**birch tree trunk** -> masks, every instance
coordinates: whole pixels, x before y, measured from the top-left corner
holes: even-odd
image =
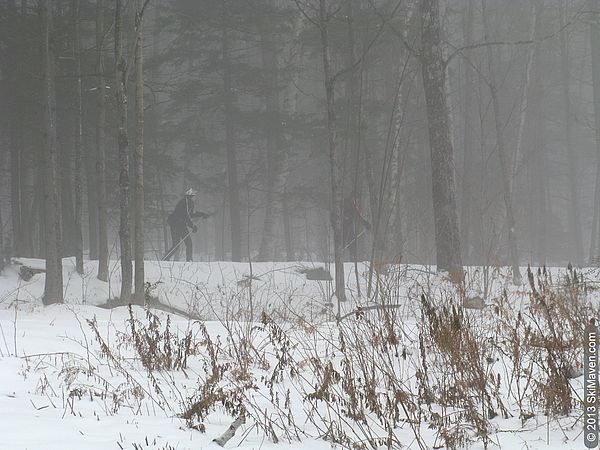
[[[130,189],[129,170],[129,146],[127,130],[127,77],[128,73],[127,62],[123,54],[122,44],[123,4],[122,0],[116,0],[115,17],[115,73],[116,95],[118,118],[119,177],[120,201],[120,227],[119,231],[121,258],[121,292],[120,299],[123,304],[130,301],[132,281],[132,263],[131,252],[129,202]]]
[[[513,173],[512,180],[516,183],[520,166],[522,161],[522,148],[526,119],[528,115],[528,101],[531,79],[531,75],[535,50],[534,46],[530,45],[528,49],[524,80],[519,111],[519,125],[517,135],[517,142],[513,158]],[[530,27],[529,40],[534,40],[537,35],[538,20],[537,16],[538,10],[532,2],[531,11],[531,23]],[[515,191],[512,185],[510,190]]]
[[[44,195],[46,267],[45,287],[43,301],[45,305],[56,303],[63,303],[62,259],[60,207],[57,167],[56,131],[55,112],[54,57],[54,52],[51,44],[52,22],[52,2],[48,0],[42,0],[39,5],[41,18],[42,32],[42,90],[44,133],[44,176],[45,184]]]
[[[76,262],[76,269],[79,274],[83,274],[83,247],[82,224],[82,178],[83,162],[82,147],[83,143],[82,110],[82,93],[81,64],[80,19],[79,14],[80,0],[72,0],[72,7],[74,34],[73,39],[73,48],[75,63],[76,91],[76,106],[77,110],[76,114],[75,133],[75,163],[74,186],[74,227],[75,231],[74,242]]]
[[[506,215],[507,236],[509,251],[509,256],[512,264],[513,280],[513,284],[520,285],[522,281],[519,266],[519,260],[517,246],[517,241],[513,209],[510,176],[510,170],[504,142],[503,127],[501,119],[500,106],[498,96],[498,89],[495,76],[497,68],[501,65],[497,62],[498,56],[491,45],[486,45],[489,73],[488,85],[490,90],[494,115],[494,119],[496,138],[496,148],[498,155],[500,165],[502,181],[503,197]],[[482,13],[484,29],[485,42],[490,42],[489,33],[489,26],[486,11],[486,0],[482,0]]]
[[[103,281],[108,281],[108,253],[107,220],[106,182],[105,165],[105,139],[106,117],[106,84],[104,74],[103,44],[104,40],[104,0],[98,0],[96,12],[96,69],[98,74],[97,99],[96,147],[96,185],[98,224],[98,258],[99,262],[97,278]]]
[[[437,262],[437,269],[448,271],[452,276],[462,277],[462,262],[455,194],[454,166],[449,114],[445,81],[446,69],[441,46],[441,28],[439,16],[439,0],[422,0],[421,7],[422,32],[421,37],[422,48],[420,58],[427,113],[432,172],[432,184]]]
[[[145,301],[144,270],[144,174],[143,168],[144,150],[144,125],[143,76],[143,20],[144,8],[147,4],[147,0],[142,7],[142,0],[136,0],[135,28],[136,34],[134,57],[135,59],[135,92],[136,134],[134,155],[135,177],[135,303],[143,305]]]

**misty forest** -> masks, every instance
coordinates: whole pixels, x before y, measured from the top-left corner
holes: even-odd
[[[261,436],[271,443],[309,440],[313,448],[416,448],[506,445],[539,439],[539,445],[582,444],[583,372],[581,358],[586,318],[599,315],[600,245],[600,0],[0,0],[0,323],[5,334],[0,363],[8,377],[10,358],[45,355],[64,351],[56,328],[46,342],[26,334],[16,311],[47,329],[51,316],[82,340],[99,357],[67,381],[58,377],[46,382],[73,402],[51,407],[68,416],[99,414],[92,406],[78,406],[75,398],[111,393],[107,384],[77,385],[77,376],[99,377],[105,364],[121,373],[131,386],[131,414],[144,416],[147,405],[183,419],[189,429],[218,435],[222,445],[259,446]],[[166,392],[161,383],[176,385],[189,357],[196,360],[199,387]],[[95,448],[142,448],[143,433],[120,430],[118,436]],[[169,449],[180,443],[177,426],[170,423],[154,448]],[[500,418],[521,424],[512,439],[500,434]],[[10,448],[50,448],[15,435]],[[0,409],[28,412],[32,405],[0,402]],[[267,384],[251,388],[261,370],[273,372]],[[294,353],[320,329],[304,359]],[[111,342],[104,332],[114,322],[123,332]],[[86,448],[75,434],[61,448]],[[124,399],[106,408],[118,415]],[[171,319],[184,333],[178,341]],[[126,362],[136,360],[136,373]]]
[[[211,213],[194,234],[194,260],[317,261],[352,259],[344,240],[343,200],[352,195],[370,229],[356,230],[359,261],[437,264],[439,269],[458,270],[464,265],[583,264],[600,255],[599,181],[600,66],[594,1],[465,1],[441,4],[437,1],[187,1],[152,2],[4,1],[1,12],[2,104],[1,128],[3,249],[13,255],[46,258],[52,263],[63,255],[100,260],[99,279],[106,279],[107,260],[121,258],[125,270],[132,260],[158,259],[172,246],[167,217],[187,189],[197,190],[196,207]]]

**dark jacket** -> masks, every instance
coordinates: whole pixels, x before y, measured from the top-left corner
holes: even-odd
[[[195,227],[191,219],[197,215],[194,212],[194,203],[191,198],[186,196],[179,201],[176,206],[173,212],[169,215],[168,222],[171,226],[178,226],[182,227],[186,226],[191,228]]]

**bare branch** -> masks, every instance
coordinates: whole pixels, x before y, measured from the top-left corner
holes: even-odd
[[[369,4],[376,13],[385,23],[396,37],[398,37],[401,42],[408,52],[413,55],[419,57],[419,52],[413,48],[409,44],[404,37],[403,33],[399,31],[391,24],[389,20],[386,20],[382,13],[378,9],[373,0],[368,0]],[[402,0],[398,3],[400,4]],[[399,6],[398,5],[395,9]]]
[[[373,46],[377,41],[383,32],[385,27],[386,22],[392,20],[400,6],[403,0],[399,0],[393,10],[388,19],[380,16],[382,20],[378,31],[374,37],[369,43],[364,50],[362,54],[351,66],[344,69],[340,71],[331,78],[333,83],[340,77],[347,73],[355,70],[363,61],[366,57],[368,53]]]
[[[575,20],[575,18],[579,16],[580,11],[574,14],[574,19],[569,21],[552,33],[542,37],[539,39],[532,39],[512,41],[502,41],[482,42],[468,45],[457,48],[449,55],[445,62],[446,67],[456,55],[466,50],[492,46],[508,46],[529,45],[551,39],[558,35],[573,24]]]
[[[308,14],[300,4],[299,0],[294,0],[295,3],[298,9],[301,13],[309,22],[318,27],[322,26],[318,22],[311,18]]]

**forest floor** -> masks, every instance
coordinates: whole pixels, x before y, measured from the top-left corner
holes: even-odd
[[[17,259],[0,276],[0,449],[186,449],[219,448],[214,441],[235,422],[240,427],[224,447],[252,449],[395,448],[583,448],[583,327],[588,317],[598,317],[600,270],[593,268],[522,271],[526,283],[514,287],[505,268],[469,267],[463,284],[457,286],[424,265],[379,265],[369,285],[368,265],[345,265],[349,301],[339,305],[333,299],[331,282],[321,278],[334,267],[310,263],[200,263],[146,262],[148,308],[119,306],[120,271],[118,263],[110,263],[110,282],[96,280],[96,262],[85,262],[85,275],[76,274],[72,259],[64,259],[64,305],[43,306],[44,273],[38,273],[26,282],[19,276],[22,266],[44,269],[42,260]]]

